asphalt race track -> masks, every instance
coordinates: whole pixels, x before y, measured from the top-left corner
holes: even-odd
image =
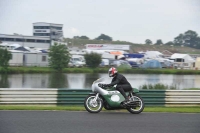
[[[96,114],[92,114],[85,111],[80,112],[62,111],[0,111],[0,133],[200,133],[200,114],[184,113],[151,113],[131,114],[127,112],[117,112],[115,111],[103,112]]]

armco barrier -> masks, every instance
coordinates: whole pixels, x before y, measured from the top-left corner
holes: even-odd
[[[19,89],[3,88],[5,89],[0,89],[0,105],[33,105],[37,104],[44,105],[83,105],[84,100],[86,96],[90,93],[91,93],[91,90],[87,89],[55,89],[57,88],[46,89],[42,88],[38,89]],[[147,90],[140,90],[139,94],[144,100],[146,106],[199,106],[200,104],[200,90]]]
[[[187,105],[194,106],[199,106],[200,104],[200,90],[181,90],[183,91],[177,90],[166,90],[165,95],[166,95],[165,102],[165,106],[189,106]]]

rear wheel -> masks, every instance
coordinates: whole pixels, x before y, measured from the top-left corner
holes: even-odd
[[[99,98],[98,97],[96,101],[93,99],[95,99],[95,95],[90,95],[86,97],[84,103],[85,108],[88,112],[93,113],[99,113],[102,109],[103,105],[103,101]]]
[[[144,104],[143,99],[139,96],[133,93],[132,92],[132,97],[130,97],[131,102],[135,102],[135,106],[128,108],[127,109],[130,113],[134,114],[138,114],[142,112],[144,108]]]

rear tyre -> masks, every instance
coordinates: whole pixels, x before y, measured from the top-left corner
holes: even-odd
[[[99,113],[102,109],[103,105],[103,101],[99,98],[95,101],[94,102],[95,95],[90,95],[86,97],[84,102],[84,106],[87,111],[91,113]]]
[[[143,99],[139,96],[133,93],[131,94],[133,95],[130,99],[131,101],[136,103],[136,106],[128,108],[127,109],[130,113],[134,114],[138,114],[142,112],[144,108],[144,103]]]

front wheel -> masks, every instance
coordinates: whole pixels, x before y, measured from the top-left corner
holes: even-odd
[[[135,106],[128,108],[127,109],[130,113],[134,114],[138,114],[142,112],[144,108],[144,103],[143,99],[139,96],[133,93],[131,97],[130,98],[131,102],[134,102],[135,104]]]
[[[103,101],[99,98],[98,97],[96,101],[93,99],[95,99],[95,95],[90,95],[86,97],[84,103],[85,108],[88,112],[93,113],[99,113],[102,109],[103,105]]]

